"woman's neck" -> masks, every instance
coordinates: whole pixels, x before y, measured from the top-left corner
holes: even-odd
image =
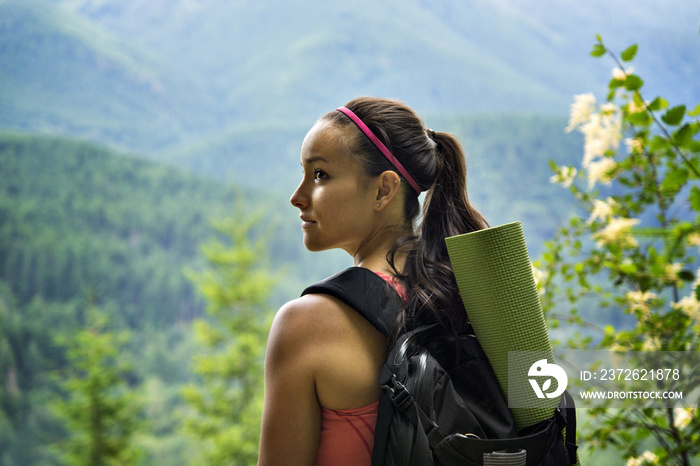
[[[405,229],[387,229],[367,239],[354,255],[354,265],[376,271],[385,273],[393,276],[402,271],[405,262],[406,252],[397,251],[393,258],[393,266],[389,263],[388,256],[394,245],[399,238],[407,235]]]

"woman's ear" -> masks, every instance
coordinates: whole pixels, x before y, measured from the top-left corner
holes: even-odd
[[[401,185],[401,180],[399,176],[395,171],[387,170],[380,174],[377,178],[377,195],[376,200],[377,206],[377,210],[383,209],[397,194]]]

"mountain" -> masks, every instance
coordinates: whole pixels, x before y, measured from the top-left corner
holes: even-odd
[[[304,2],[300,0],[206,2],[196,0],[2,0],[0,6],[0,129],[48,132],[81,137],[248,184],[258,179],[255,175],[294,171],[301,137],[316,118],[353,97],[365,94],[402,98],[426,116],[504,112],[566,114],[572,94],[593,91],[603,96],[613,62],[589,58],[588,53],[597,32],[617,51],[635,42],[641,47],[635,68],[646,80],[650,98],[660,93],[672,103],[700,101],[697,3],[680,0],[667,0],[662,7],[654,0],[594,0],[586,2],[547,0],[446,0],[438,3],[419,0]]]

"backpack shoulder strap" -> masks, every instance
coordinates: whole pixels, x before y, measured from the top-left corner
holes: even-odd
[[[566,389],[564,392],[564,397],[566,401],[566,406],[565,410],[566,414],[566,426],[565,443],[569,457],[570,464],[577,464],[578,460],[577,452],[576,425],[576,418],[575,403],[570,393]]]
[[[399,297],[386,281],[370,270],[362,267],[352,267],[308,287],[302,292],[302,296],[309,294],[327,294],[340,300],[354,309],[368,321],[381,333],[386,336],[392,336],[395,321],[401,311],[403,306]]]

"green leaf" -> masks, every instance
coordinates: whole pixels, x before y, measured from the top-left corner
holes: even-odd
[[[606,48],[600,43],[594,45],[593,49],[590,54],[590,55],[595,57],[599,57],[603,56],[606,52]]]
[[[633,74],[629,74],[631,75],[628,75],[625,81],[625,88],[630,91],[634,91],[640,89],[643,85],[643,80],[638,76]]]
[[[624,86],[625,85],[625,81],[620,79],[612,78],[609,82],[609,89],[613,90]]]
[[[700,300],[700,285],[698,285],[695,289],[695,296],[697,300]]]
[[[678,273],[678,277],[682,280],[687,282],[691,282],[695,280],[695,276],[693,272],[692,271],[687,269],[683,269]]]
[[[656,97],[648,106],[649,110],[654,111],[658,111],[664,109],[668,107],[668,103],[664,98],[660,97]]]
[[[650,237],[663,238],[668,236],[669,232],[665,228],[655,227],[641,227],[639,228],[635,228],[635,236],[642,237]]]
[[[670,142],[666,138],[659,135],[655,135],[651,140],[649,146],[649,150],[653,152],[663,150],[670,148]]]
[[[667,124],[672,126],[680,124],[685,114],[686,109],[686,105],[680,105],[670,109],[661,117],[663,121]]]
[[[636,43],[622,52],[621,56],[622,60],[627,62],[633,60],[636,55],[638,47]]]
[[[694,134],[693,127],[689,124],[685,124],[671,135],[673,143],[677,146],[683,146],[686,142],[692,138]]]
[[[681,188],[687,181],[689,174],[688,170],[684,167],[679,166],[672,169],[667,173],[663,180],[661,184],[661,189],[664,191],[670,191],[674,192]]]
[[[637,268],[635,264],[631,262],[627,263],[620,264],[619,271],[627,275],[632,275],[637,272]]]
[[[691,118],[692,117],[700,116],[700,104],[698,104],[693,111],[689,111],[688,114]]]
[[[690,191],[689,196],[689,201],[691,206],[694,211],[700,212],[700,187],[696,186],[693,186]]]
[[[596,34],[596,38],[600,44],[601,42],[602,44],[602,38],[600,34]]]
[[[630,124],[637,126],[647,126],[651,123],[651,119],[650,115],[645,111],[640,112],[628,114],[625,118]]]

